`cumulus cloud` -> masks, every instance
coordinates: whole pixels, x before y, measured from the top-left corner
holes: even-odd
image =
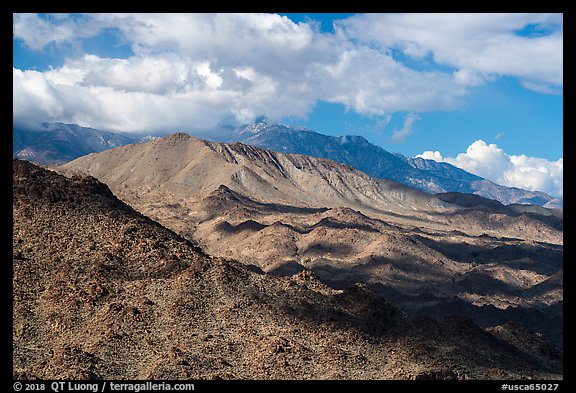
[[[488,144],[482,140],[477,140],[468,147],[465,153],[460,153],[454,158],[447,157],[443,160],[468,171],[472,173],[490,180],[494,179],[498,179],[505,173],[511,170],[514,166],[509,156],[500,148],[495,144]]]
[[[348,37],[383,48],[395,48],[415,59],[422,59],[431,56],[435,62],[455,68],[454,79],[457,83],[468,86],[476,86],[495,76],[506,75],[520,78],[525,87],[539,91],[554,92],[563,84],[563,14],[449,14],[427,13],[425,14],[370,14],[356,15],[350,18],[336,22],[340,32]],[[528,27],[534,32],[521,34]]]
[[[438,151],[426,151],[416,156],[417,157],[430,160],[433,160],[438,162],[442,162],[443,160],[442,154]]]
[[[13,69],[14,98],[13,119],[16,125],[47,121],[64,121],[121,131],[158,131],[207,129],[223,124],[240,124],[250,122],[262,115],[274,120],[284,117],[305,118],[319,101],[341,104],[362,115],[385,116],[398,111],[413,113],[402,130],[397,131],[394,138],[401,140],[410,134],[417,113],[458,108],[473,87],[483,83],[493,74],[518,76],[526,87],[548,92],[562,84],[562,30],[557,28],[551,33],[533,39],[513,35],[513,30],[531,23],[546,26],[562,23],[558,16],[511,15],[473,18],[444,15],[359,15],[337,22],[335,34],[322,33],[316,23],[295,23],[286,17],[274,14],[99,14],[39,16],[35,14],[15,14],[13,18],[13,36],[33,50],[41,50],[51,44],[81,45],[82,40],[111,29],[132,48],[127,58],[102,58],[89,53],[79,57],[69,57],[60,68],[42,72]],[[412,57],[421,58],[431,53],[436,63],[451,66],[452,70],[414,70],[395,58],[389,48],[400,48]]]
[[[272,14],[120,14],[92,14],[72,18],[60,17],[42,18],[32,14],[14,15],[14,36],[33,49],[39,50],[51,43],[68,43],[95,35],[102,29],[116,28],[131,45],[133,55],[126,59],[107,59],[88,54],[80,58],[70,58],[59,69],[38,73],[28,70],[14,70],[14,123],[52,120],[69,121],[126,131],[177,127],[187,129],[214,126],[224,122],[239,123],[251,121],[260,116],[276,119],[286,116],[305,117],[319,100],[341,104],[361,114],[382,115],[397,111],[424,111],[455,108],[466,91],[450,75],[439,72],[417,72],[396,61],[386,52],[355,44],[345,37],[321,33],[314,23],[295,23],[287,18]],[[40,95],[47,102],[39,103]]]
[[[533,191],[541,191],[556,197],[563,198],[563,158],[554,161],[523,155],[509,155],[495,144],[488,144],[482,140],[477,140],[468,147],[465,153],[460,153],[455,157],[443,157],[439,151],[426,151],[416,156],[441,162],[446,162],[501,185],[521,188]]]

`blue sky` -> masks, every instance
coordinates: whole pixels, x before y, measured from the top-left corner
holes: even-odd
[[[13,19],[14,125],[32,127],[44,121],[64,121],[113,131],[164,134],[178,130],[190,132],[216,130],[225,126],[246,124],[263,115],[274,121],[304,126],[329,135],[358,134],[392,152],[446,161],[502,184],[541,190],[562,197],[563,158],[563,19],[561,14],[261,14],[220,15],[176,14],[86,14],[16,14]]]

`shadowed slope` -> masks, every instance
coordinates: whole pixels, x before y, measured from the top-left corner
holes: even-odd
[[[235,259],[268,272],[284,275],[310,268],[326,283],[339,290],[358,282],[370,284],[383,293],[397,293],[396,304],[406,312],[439,315],[464,312],[482,326],[492,326],[516,318],[520,309],[523,322],[561,346],[562,309],[553,305],[563,300],[561,282],[552,280],[544,297],[528,290],[547,279],[563,267],[563,224],[561,216],[547,215],[548,209],[511,207],[474,195],[451,193],[432,196],[390,181],[373,179],[348,166],[324,159],[278,153],[239,143],[227,144],[206,142],[183,134],[176,134],[146,144],[129,146],[79,158],[57,169],[69,173],[88,173],[107,183],[112,190],[130,205],[203,248],[212,255]],[[474,312],[478,307],[494,307],[493,314]],[[421,296],[428,296],[435,300],[420,302]],[[548,313],[548,322],[541,320],[542,313]],[[464,303],[468,307],[455,307]]]
[[[135,211],[115,198],[106,186],[91,178],[66,178],[24,162],[14,161],[13,186],[13,286],[13,357],[14,377],[21,379],[116,379],[271,378],[275,379],[360,378],[519,378],[531,375],[546,379],[561,377],[561,363],[553,358],[534,359],[530,353],[483,331],[466,321],[425,322],[411,319],[362,284],[339,291],[325,287],[309,270],[284,278],[258,274],[240,263],[207,256],[184,239]]]

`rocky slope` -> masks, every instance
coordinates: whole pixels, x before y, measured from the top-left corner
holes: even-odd
[[[499,201],[504,204],[521,204],[551,208],[562,208],[562,201],[541,192],[534,192],[517,188],[501,186],[446,163],[439,163],[432,160],[405,157],[400,154],[392,154],[380,147],[372,144],[362,137],[349,135],[338,137],[323,135],[308,129],[268,123],[264,119],[255,123],[236,129],[224,130],[220,133],[194,132],[201,138],[226,142],[240,142],[285,153],[296,153],[322,158],[326,158],[355,167],[373,177],[388,179],[430,193],[452,192],[471,193]],[[129,144],[145,142],[155,138],[150,136],[139,137],[57,122],[43,124],[41,130],[13,129],[13,157],[43,164],[61,164],[87,154]]]
[[[220,140],[227,142],[237,141],[285,153],[295,153],[330,159],[353,166],[373,177],[389,179],[429,193],[454,192],[469,193],[496,200],[504,204],[521,203],[538,205],[553,208],[562,208],[562,201],[541,192],[534,192],[517,188],[501,186],[449,164],[420,158],[411,158],[398,154],[391,154],[382,148],[371,143],[361,136],[327,136],[308,129],[270,123],[263,120],[232,131],[225,136],[221,136]]]
[[[232,258],[276,275],[290,275],[309,268],[324,282],[337,290],[361,282],[390,298],[406,312],[428,316],[466,314],[483,326],[489,327],[516,320],[545,335],[557,345],[562,346],[562,279],[550,280],[547,295],[538,296],[532,288],[543,283],[559,272],[563,265],[563,222],[561,216],[524,210],[473,195],[453,193],[433,196],[390,181],[371,178],[359,171],[333,161],[298,155],[287,155],[242,144],[210,143],[181,133],[145,144],[127,146],[80,158],[59,168],[63,173],[86,173],[106,182],[117,195],[144,214],[157,220],[214,255]]]
[[[113,188],[118,187],[120,196],[129,194],[151,206],[160,194],[164,203],[190,201],[205,197],[220,186],[224,185],[252,199],[270,203],[292,206],[317,207],[351,206],[384,213],[412,211],[415,215],[424,214],[428,211],[452,211],[453,207],[448,205],[439,198],[385,179],[374,179],[351,167],[328,160],[299,155],[287,155],[239,143],[229,144],[207,142],[182,133],[178,133],[146,144],[132,145],[85,156],[58,168],[63,171],[87,173],[104,181]]]
[[[13,377],[19,379],[234,379],[238,378],[271,379],[480,379],[562,378],[561,355],[524,328],[505,326],[491,333],[480,329],[467,320],[452,318],[441,321],[409,317],[364,285],[357,285],[341,290],[327,288],[309,270],[287,277],[268,276],[254,268],[230,260],[209,257],[188,241],[134,210],[116,198],[105,185],[90,177],[68,178],[15,159],[13,170]]]
[[[492,228],[499,230],[506,226],[509,235],[524,239],[549,241],[558,244],[562,242],[562,234],[541,221],[541,215],[521,213],[498,204],[498,209],[476,209],[478,202],[474,202],[472,207],[461,202],[462,196],[456,202],[443,195],[431,195],[389,180],[372,178],[352,167],[329,160],[296,154],[284,154],[239,143],[216,143],[198,139],[181,132],[145,144],[131,145],[81,157],[58,168],[61,172],[89,174],[108,184],[117,194],[148,214],[153,214],[156,205],[175,207],[182,204],[189,207],[223,185],[251,199],[276,205],[320,208],[347,207],[382,216],[388,221],[412,222],[416,226],[424,225],[438,229],[458,229],[474,235],[493,234]],[[485,224],[471,228],[466,217],[475,214],[481,216]],[[535,224],[537,230],[526,229],[516,225],[518,216]],[[482,207],[492,207],[494,202],[476,196],[478,201],[485,201]]]

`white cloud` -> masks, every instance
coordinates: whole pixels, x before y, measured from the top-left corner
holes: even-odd
[[[51,43],[59,44],[72,43],[82,38],[87,38],[96,35],[106,25],[101,23],[96,19],[88,16],[77,15],[74,17],[64,14],[52,14],[47,18],[41,18],[38,14],[26,13],[17,13],[13,15],[13,31],[14,37],[21,39],[28,47],[34,50],[39,50]]]
[[[155,131],[204,129],[226,123],[247,123],[262,115],[272,119],[305,117],[318,101],[342,104],[359,114],[383,117],[398,111],[417,113],[458,108],[472,87],[485,82],[493,74],[518,76],[528,88],[549,92],[562,85],[562,31],[531,39],[516,36],[510,32],[529,23],[551,24],[558,21],[558,16],[505,15],[469,17],[436,14],[416,15],[359,15],[337,22],[335,34],[320,33],[317,23],[297,23],[276,14],[116,14],[56,15],[41,18],[34,14],[15,14],[13,20],[14,37],[37,51],[52,43],[76,45],[106,29],[113,29],[132,47],[131,57],[122,59],[102,58],[91,54],[68,58],[62,67],[44,72],[14,69],[13,118],[16,124],[49,121],[63,121],[122,131]],[[417,59],[432,54],[437,63],[451,66],[453,71],[422,71],[411,69],[393,57],[389,49],[398,47]],[[415,116],[394,136],[398,141],[409,135]]]
[[[42,19],[35,14],[13,14],[13,32],[14,36],[21,39],[29,48],[37,50],[41,49],[51,42],[59,43],[73,39],[74,35],[71,29],[65,25],[57,26],[52,24],[47,21]]]
[[[170,79],[170,84],[161,80],[144,84],[143,88],[138,88],[136,79],[128,81],[118,77],[123,68],[111,60],[95,66],[104,71],[96,77],[91,77],[92,67],[70,69],[68,65],[63,68],[63,72],[55,71],[45,72],[13,70],[13,117],[16,124],[32,127],[43,120],[61,120],[99,128],[123,131],[174,130],[186,126],[208,129],[215,127],[220,119],[227,114],[234,105],[235,98],[233,92],[210,89],[210,79],[196,73],[198,87],[189,89],[174,85],[175,78]],[[177,65],[169,70],[176,73],[181,69]],[[91,57],[87,62],[94,62]],[[82,79],[77,83],[76,78]]]
[[[440,72],[421,72],[410,69],[391,57],[390,53],[355,44],[343,36],[320,33],[316,23],[295,23],[286,17],[273,14],[92,14],[75,18],[55,17],[46,19],[33,15],[14,15],[14,35],[32,48],[39,49],[50,43],[71,43],[76,39],[95,35],[99,29],[116,28],[131,45],[133,56],[125,59],[110,59],[88,54],[82,57],[67,59],[62,67],[37,74],[27,70],[19,70],[18,81],[14,81],[14,123],[55,120],[75,122],[124,131],[134,131],[175,128],[192,129],[227,123],[247,123],[262,115],[274,120],[283,117],[306,117],[318,101],[342,104],[360,114],[385,116],[396,111],[419,112],[454,109],[468,90],[453,80],[452,75]],[[48,104],[37,102],[40,92],[48,102],[57,102],[57,108],[46,109]],[[82,32],[82,22],[87,28]]]
[[[513,169],[503,174],[503,178],[509,185],[524,188],[531,190],[541,190],[555,196],[563,197],[563,158],[556,161],[549,161],[541,158],[529,157],[522,155],[517,156],[509,156],[513,165]]]
[[[404,123],[402,128],[398,130],[394,130],[390,140],[396,143],[400,143],[404,142],[408,135],[410,135],[413,131],[413,125],[415,121],[420,120],[420,118],[417,114],[411,113],[405,117]]]
[[[415,156],[418,158],[422,158],[424,159],[433,160],[439,162],[443,162],[443,157],[439,151],[426,151],[421,154]]]
[[[523,155],[509,155],[495,144],[488,144],[482,140],[477,140],[468,147],[465,153],[461,153],[454,157],[443,157],[439,151],[426,151],[416,156],[441,162],[446,162],[501,185],[521,188],[533,191],[541,191],[556,197],[563,198],[563,158],[554,161]]]
[[[447,157],[443,160],[456,166],[466,170],[472,173],[490,180],[499,178],[504,173],[513,168],[513,164],[507,154],[495,144],[487,144],[482,140],[477,140],[468,147],[465,153],[460,153],[454,158]]]
[[[160,95],[166,95],[182,90],[190,79],[202,85],[210,83],[214,83],[209,69],[209,65],[204,63],[190,64],[177,59],[152,58],[110,59],[103,59],[96,56],[87,56],[83,58],[66,64],[61,70],[75,70],[77,75],[84,75],[78,84],[86,87],[106,86],[118,91],[137,92]],[[50,74],[61,74],[61,72],[53,72]]]
[[[539,85],[539,91],[543,91],[543,86],[558,87],[563,85],[563,14],[447,14],[427,13],[425,14],[370,14],[356,15],[350,18],[336,22],[341,34],[383,48],[389,47],[399,49],[409,56],[419,60],[430,55],[437,64],[447,65],[456,69],[454,76],[455,81],[467,86],[476,86],[492,76],[506,75],[520,78],[526,87],[531,89]],[[542,34],[528,35],[517,34],[527,26],[532,26]]]

